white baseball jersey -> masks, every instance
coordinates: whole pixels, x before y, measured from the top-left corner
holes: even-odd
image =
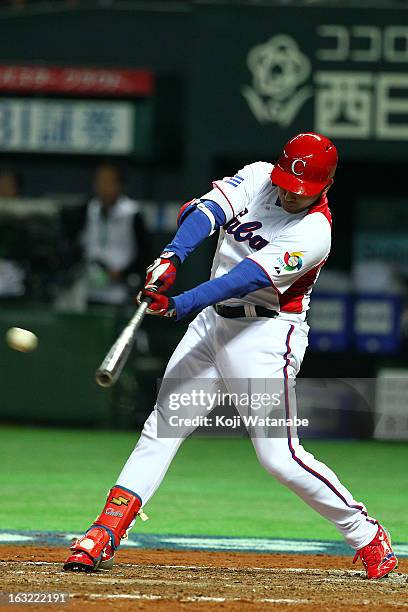
[[[227,222],[221,230],[210,278],[216,278],[226,273],[246,257],[257,263],[270,278],[271,285],[248,294],[242,298],[227,299],[224,304],[235,305],[245,303],[262,306],[278,311],[290,313],[302,313],[309,308],[310,294],[321,268],[329,255],[331,243],[331,216],[326,196],[306,210],[295,214],[286,211],[280,206],[277,187],[271,182],[272,163],[256,162],[246,166],[234,176],[213,182],[213,189],[200,198],[214,201],[223,209]]]

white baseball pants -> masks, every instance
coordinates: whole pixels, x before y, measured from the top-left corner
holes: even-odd
[[[227,319],[217,315],[212,307],[208,307],[195,318],[172,355],[165,372],[164,380],[181,380],[184,388],[195,379],[209,379],[240,387],[239,380],[258,379],[281,379],[282,385],[287,391],[285,395],[285,407],[287,416],[294,417],[296,413],[294,393],[287,390],[286,382],[295,378],[300,368],[307,345],[308,324],[295,315],[281,315],[276,318],[247,318]],[[260,464],[273,476],[287,486],[309,505],[334,524],[353,548],[360,549],[372,540],[377,530],[377,522],[368,516],[363,504],[354,500],[351,494],[340,482],[335,473],[303,448],[292,429],[288,429],[286,437],[251,437]],[[176,437],[157,437],[157,422],[158,410],[165,410],[169,402],[169,385],[163,384],[158,396],[157,403],[145,424],[139,440],[120,474],[117,483],[137,493],[146,504],[158,487],[179,447],[191,429]]]

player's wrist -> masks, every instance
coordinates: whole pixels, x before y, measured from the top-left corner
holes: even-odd
[[[174,266],[177,270],[180,265],[181,265],[182,261],[180,255],[173,251],[169,251],[165,250],[160,254],[160,258],[163,259],[169,260]]]
[[[176,319],[177,315],[176,306],[174,299],[171,297],[169,297],[168,300],[168,309],[170,313],[171,311],[171,316],[175,317]]]

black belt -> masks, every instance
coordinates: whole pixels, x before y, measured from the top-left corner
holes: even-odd
[[[218,315],[227,318],[251,318],[251,315],[246,314],[244,306],[239,306],[235,307],[216,304],[215,303],[214,308]],[[252,306],[252,308],[255,308],[256,317],[261,317],[274,318],[278,317],[279,313],[261,306]]]

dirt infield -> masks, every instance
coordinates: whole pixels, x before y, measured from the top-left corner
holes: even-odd
[[[360,565],[356,571],[349,558],[318,555],[300,555],[152,550],[121,550],[117,555],[117,563],[113,571],[90,574],[63,573],[61,563],[66,555],[66,549],[25,546],[0,546],[1,592],[37,592],[70,593],[69,604],[0,605],[0,611],[20,610],[40,611],[51,610],[144,610],[154,612],[204,611],[239,612],[275,609],[311,611],[352,610],[406,610],[408,606],[408,559],[403,559],[397,572],[380,581],[366,581]]]

